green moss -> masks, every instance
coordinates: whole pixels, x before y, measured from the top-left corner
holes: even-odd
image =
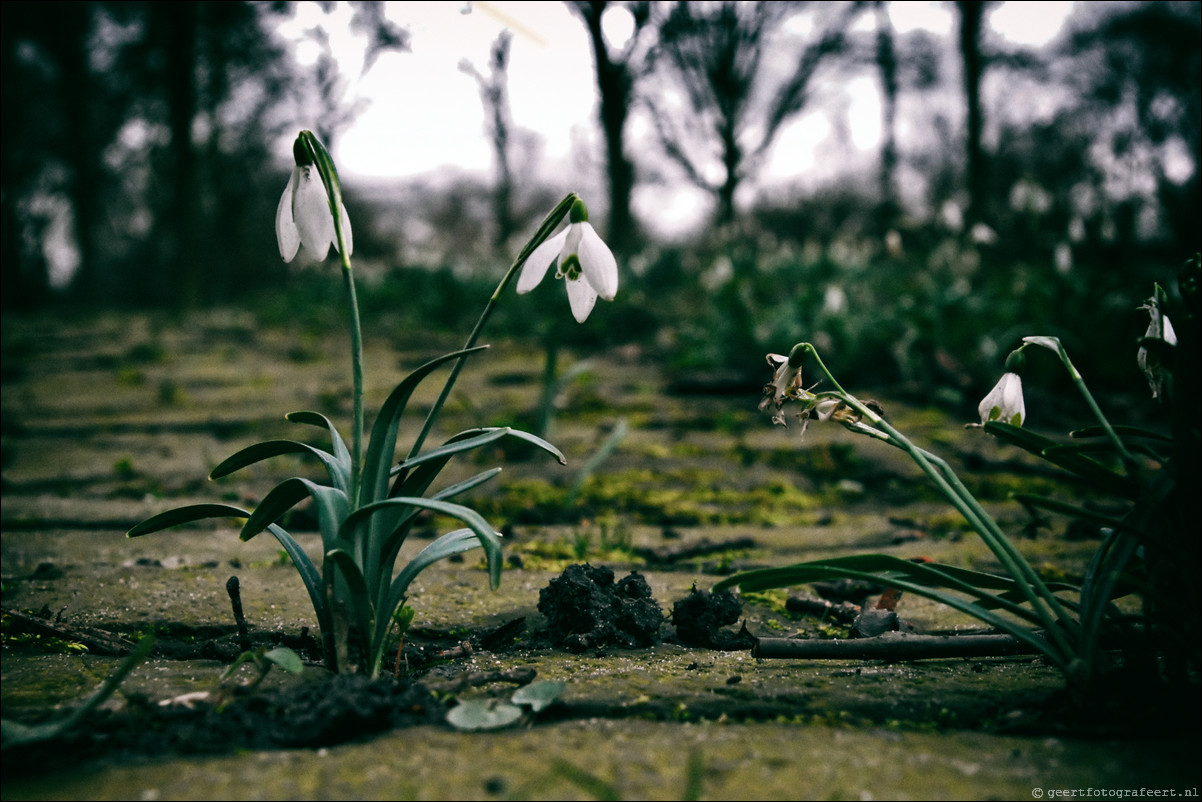
[[[602,510],[639,523],[685,526],[732,524],[753,524],[765,526],[805,525],[812,511],[828,505],[839,498],[838,492],[808,493],[782,480],[772,479],[748,488],[731,487],[729,474],[721,470],[684,467],[671,470],[633,469],[590,477],[581,487],[573,503],[568,505],[569,489],[543,481],[532,480],[510,483],[502,496],[476,503],[476,507],[482,514],[529,523],[556,523],[596,517]]]

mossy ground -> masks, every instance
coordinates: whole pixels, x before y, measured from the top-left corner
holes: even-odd
[[[477,633],[521,621],[507,648],[467,653],[421,667],[420,680],[447,684],[468,673],[525,669],[568,683],[560,703],[524,727],[495,733],[460,733],[440,724],[409,727],[326,748],[256,750],[232,755],[110,756],[73,770],[53,760],[5,777],[3,798],[418,798],[598,798],[600,785],[586,791],[586,774],[623,798],[680,798],[695,781],[703,798],[1031,798],[1032,788],[1198,788],[1198,739],[1145,726],[1128,732],[1057,725],[1047,714],[1063,685],[1059,673],[1030,658],[888,663],[772,660],[678,645],[665,621],[663,642],[648,649],[593,649],[579,655],[536,645],[539,592],[569,564],[584,562],[642,574],[662,608],[736,570],[870,551],[997,571],[991,555],[922,481],[904,455],[832,427],[781,430],[755,411],[758,395],[671,396],[661,371],[633,349],[589,357],[591,369],[561,395],[549,436],[568,456],[567,468],[517,449],[489,452],[448,470],[448,483],[497,463],[506,471],[473,502],[506,536],[507,569],[495,594],[473,555],[429,569],[413,586],[411,648],[443,649]],[[252,506],[277,480],[313,467],[282,458],[216,483],[204,478],[222,458],[253,441],[310,434],[282,420],[287,411],[315,408],[342,422],[349,418],[349,377],[341,338],[261,326],[241,312],[214,312],[177,321],[149,316],[102,316],[75,322],[5,315],[3,335],[3,606],[40,614],[71,628],[131,638],[153,631],[165,648],[132,674],[106,708],[116,716],[136,697],[158,701],[217,687],[238,642],[224,583],[236,574],[253,639],[276,643],[315,627],[306,595],[292,567],[265,536],[242,544],[231,526],[209,525],[128,540],[124,530],[153,512],[188,502],[226,500]],[[888,399],[885,388],[862,388],[883,401],[895,425],[960,465],[990,468],[967,476],[1008,531],[1019,532],[1029,520],[1007,495],[1016,488],[1048,493],[1051,478],[943,412]],[[2,690],[4,717],[32,721],[60,714],[102,681],[118,658],[83,652],[70,641],[12,636],[5,629]],[[445,434],[481,424],[508,425],[536,419],[541,363],[536,347],[499,342],[466,372],[446,412]],[[789,613],[779,592],[747,598],[742,621],[754,635],[828,637],[846,634],[840,624]],[[1020,541],[1031,562],[1050,576],[1081,576],[1097,541],[1066,538],[1062,521]],[[368,410],[409,370],[440,351],[398,347],[396,337],[371,337],[367,347]],[[971,629],[974,622],[936,604],[905,596],[898,615],[919,630]],[[629,433],[589,476],[581,470],[624,418]],[[300,679],[273,672],[261,690],[280,693],[321,673],[313,666]],[[289,523],[311,552],[320,545],[301,509]],[[439,385],[433,381],[414,397],[417,408],[431,403]],[[679,559],[661,559],[667,549],[711,545]],[[456,694],[501,694],[507,688],[483,685]],[[432,517],[430,534],[447,527]]]

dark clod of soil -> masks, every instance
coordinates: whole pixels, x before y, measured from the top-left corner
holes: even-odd
[[[729,590],[712,593],[694,588],[686,598],[676,601],[673,606],[672,620],[675,626],[677,639],[681,645],[706,648],[725,651],[738,651],[751,649],[755,644],[755,638],[745,628],[736,633],[722,628],[738,621],[742,611],[742,600]]]
[[[610,568],[576,564],[570,566],[540,591],[538,610],[548,618],[548,627],[543,633],[555,645],[576,653],[607,646],[634,648],[653,646],[659,639],[659,628],[664,618],[662,610],[652,596],[651,589],[641,574],[633,571],[615,584],[613,572]]]
[[[124,712],[101,710],[90,715],[85,724],[49,741],[17,747],[5,753],[4,768],[48,766],[64,753],[76,759],[115,755],[220,754],[238,749],[309,748],[338,745],[400,727],[442,723],[447,708],[425,686],[386,678],[372,680],[366,676],[325,674],[320,680],[295,686],[247,693],[240,689],[230,700],[198,702],[195,706],[162,706],[132,695]]]

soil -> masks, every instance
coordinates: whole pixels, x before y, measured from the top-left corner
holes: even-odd
[[[590,478],[516,453],[493,454],[508,478],[476,503],[506,534],[507,568],[495,593],[473,555],[430,568],[414,584],[415,619],[386,678],[326,673],[306,596],[295,572],[265,537],[244,543],[219,522],[130,540],[123,532],[149,514],[184,503],[229,498],[248,506],[301,464],[268,464],[219,485],[202,479],[217,461],[252,441],[298,434],[279,418],[292,408],[322,409],[346,395],[339,342],[313,341],[297,355],[297,332],[264,328],[228,310],[177,322],[149,317],[100,317],[71,323],[5,315],[3,338],[3,716],[24,726],[64,719],[111,673],[143,634],[154,634],[155,650],[97,710],[53,740],[5,748],[3,798],[683,798],[842,798],[1030,798],[1033,788],[1198,788],[1198,683],[1167,690],[1116,653],[1098,704],[1084,711],[1068,704],[1061,675],[1034,656],[1017,653],[945,659],[771,659],[752,655],[760,638],[845,639],[861,624],[899,638],[911,633],[980,634],[975,621],[911,596],[880,601],[883,587],[812,587],[745,597],[707,590],[730,572],[869,550],[990,570],[991,558],[895,454],[833,428],[810,426],[804,441],[755,414],[756,394],[671,396],[659,371],[633,351],[592,358],[592,377],[566,392],[550,437],[576,466],[585,464],[622,415],[632,431]],[[528,418],[539,395],[538,353],[518,343],[498,344],[448,412],[448,433],[481,423],[475,399],[490,397],[489,425]],[[895,424],[919,440],[926,434],[996,489],[1048,479],[1020,455],[968,435],[944,414],[902,400],[884,402]],[[504,730],[467,734],[447,724],[447,710],[466,699],[503,699],[537,679],[564,682],[561,698]],[[1040,570],[1080,575],[1097,541],[1051,529],[1022,544]],[[296,676],[276,668],[255,688],[250,664],[223,680],[226,669],[247,649],[291,647],[306,663]],[[391,338],[368,342],[368,375],[396,375],[380,366],[426,361]],[[1016,530],[1025,522],[1020,509],[998,498],[996,516]],[[290,525],[315,558],[320,539],[306,530],[302,511]],[[390,386],[369,386],[369,408]],[[226,588],[237,577],[240,616]]]

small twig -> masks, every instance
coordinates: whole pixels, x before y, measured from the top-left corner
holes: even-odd
[[[786,601],[786,610],[790,612],[831,619],[841,624],[852,624],[861,613],[861,606],[850,602],[833,602],[826,600],[809,598],[801,596],[789,596]]]
[[[504,671],[470,672],[463,673],[454,679],[443,683],[433,683],[423,682],[430,690],[442,693],[452,694],[460,692],[468,688],[477,687],[499,682],[517,685],[526,685],[533,681],[537,675],[536,669],[524,667]]]
[[[827,659],[862,659],[903,660],[1023,655],[1032,655],[1040,653],[1033,646],[1008,635],[931,636],[902,633],[887,633],[878,637],[859,639],[816,639],[760,638],[751,653],[755,658]]]
[[[134,643],[111,633],[97,629],[76,629],[16,610],[5,608],[2,615],[11,621],[15,631],[23,631],[31,634],[77,642],[87,646],[91,653],[100,655],[123,656],[133,653],[136,647]]]
[[[226,589],[231,601],[233,614],[238,632],[240,648],[244,651],[248,651],[252,648],[247,621],[244,615],[240,594],[240,583],[238,578],[235,574],[227,580]]]

